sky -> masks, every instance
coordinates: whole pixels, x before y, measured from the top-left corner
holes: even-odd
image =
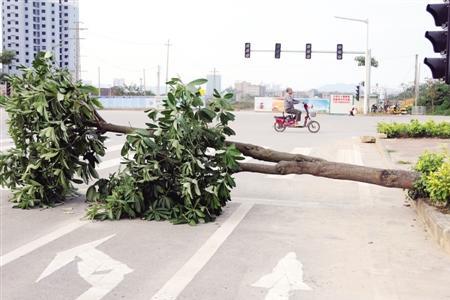
[[[222,88],[232,86],[237,81],[247,81],[257,84],[274,84],[282,87],[291,86],[298,90],[305,90],[335,83],[356,84],[364,80],[364,67],[358,67],[354,59],[354,55],[344,54],[344,60],[338,61],[335,54],[312,54],[312,60],[306,60],[303,53],[282,53],[280,60],[274,59],[274,53],[252,53],[250,59],[244,58],[244,42],[250,42],[253,49],[273,50],[275,43],[281,43],[282,50],[305,50],[305,43],[311,43],[313,50],[335,50],[338,43],[342,43],[345,51],[366,51],[366,24],[339,20],[333,16],[339,16],[369,20],[369,41],[372,54],[379,62],[380,66],[372,71],[372,84],[390,88],[397,88],[403,83],[412,83],[414,78],[415,54],[419,55],[421,67],[421,80],[431,77],[431,72],[423,63],[423,58],[440,56],[433,52],[431,44],[424,36],[426,30],[437,30],[432,17],[426,10],[427,1],[417,0],[329,0],[315,1],[293,0],[130,0],[80,0],[80,20],[83,24],[81,47],[82,79],[98,84],[99,67],[101,85],[111,85],[114,78],[123,78],[128,83],[139,83],[145,72],[146,86],[157,86],[157,65],[161,65],[161,84],[166,80],[166,43],[170,38],[169,77],[178,76],[185,82],[198,78],[204,78],[215,69],[222,77]]]

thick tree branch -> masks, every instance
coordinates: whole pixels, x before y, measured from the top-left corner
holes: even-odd
[[[292,161],[302,162],[304,161],[313,162],[317,162],[324,161],[323,159],[307,156],[299,154],[292,154],[278,151],[265,148],[255,145],[231,141],[226,143],[229,145],[235,145],[236,147],[243,155],[252,157],[253,158],[269,162]]]
[[[286,161],[282,161],[274,165],[269,165],[246,163],[240,163],[240,172],[253,172],[257,173],[285,175],[290,174],[304,174],[335,179],[355,181],[379,185],[381,186],[395,188],[412,189],[414,184],[419,178],[421,174],[410,171],[383,169],[340,163],[330,162],[324,160],[314,162],[304,161],[300,162]]]
[[[327,161],[323,159],[297,154],[292,154],[273,150],[250,144],[228,141],[227,145],[235,145],[238,150],[244,155],[263,161],[276,163],[278,164],[262,164],[240,163],[240,168],[239,172],[251,172],[267,174],[277,174],[281,175],[292,174],[304,174],[335,179],[356,181],[388,187],[408,189],[412,189],[415,182],[420,177],[419,173],[409,171],[397,170],[381,169]],[[96,123],[92,125],[102,131],[129,134],[138,128],[112,124],[106,122],[99,116]]]

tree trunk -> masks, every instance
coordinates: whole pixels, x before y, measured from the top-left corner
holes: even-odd
[[[420,174],[415,172],[400,170],[383,169],[340,163],[330,162],[322,160],[314,162],[306,161],[282,161],[273,165],[268,165],[248,163],[240,163],[240,172],[249,172],[280,175],[295,174],[305,174],[334,179],[355,181],[373,184],[393,188],[412,189],[415,182],[419,179]]]
[[[299,154],[292,154],[273,150],[250,144],[229,141],[226,145],[234,145],[242,154],[262,161],[275,163],[277,164],[266,164],[240,163],[240,170],[237,172],[248,172],[279,175],[296,174],[306,174],[334,179],[356,181],[394,188],[412,189],[415,182],[419,179],[420,174],[412,171],[381,169],[341,163],[331,162],[322,159]],[[107,123],[98,115],[97,122],[93,125],[103,132],[111,132],[129,134],[133,132],[135,128]]]

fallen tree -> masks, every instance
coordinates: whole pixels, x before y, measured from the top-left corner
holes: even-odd
[[[239,172],[249,172],[284,175],[289,174],[305,174],[343,180],[350,180],[397,188],[411,189],[420,177],[420,173],[398,170],[388,170],[331,162],[318,158],[297,154],[289,154],[245,143],[226,141],[235,132],[228,126],[234,119],[229,101],[233,95],[215,93],[212,101],[204,108],[199,87],[207,81],[197,80],[184,85],[178,78],[169,81],[170,91],[161,111],[152,110],[146,111],[149,120],[145,128],[134,128],[110,123],[103,119],[96,110],[102,105],[91,95],[92,89],[72,80],[69,72],[52,68],[50,53],[38,57],[31,68],[23,70],[23,75],[9,78],[14,91],[13,95],[2,99],[0,104],[9,114],[9,132],[14,141],[16,148],[0,154],[0,184],[13,190],[12,201],[22,208],[53,205],[71,195],[75,189],[73,184],[88,183],[93,178],[99,178],[95,169],[105,152],[105,132],[123,133],[127,135],[121,154],[125,161],[123,169],[107,178],[100,179],[87,190],[86,197],[90,204],[87,213],[89,217],[97,219],[144,218],[150,220],[168,219],[175,223],[189,223],[208,222],[221,213],[222,209],[230,199],[230,191],[236,185],[232,175]],[[243,155],[265,162],[261,163],[242,163]]]

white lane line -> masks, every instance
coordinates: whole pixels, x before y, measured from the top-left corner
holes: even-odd
[[[312,151],[312,148],[308,148],[304,147],[305,148],[295,148],[289,153],[294,154],[310,155]],[[296,175],[295,174],[291,174],[289,175],[268,175],[265,177],[272,179],[279,179],[284,180],[288,179],[289,180],[294,179]]]
[[[226,220],[206,242],[185,264],[151,299],[154,300],[175,300],[196,275],[207,263],[223,243],[234,230],[247,214],[253,206],[253,203],[246,203],[240,205],[230,218]]]
[[[83,226],[90,221],[77,221],[72,223],[58,229],[52,232],[26,244],[0,257],[0,268],[7,264],[20,258],[45,245]]]

